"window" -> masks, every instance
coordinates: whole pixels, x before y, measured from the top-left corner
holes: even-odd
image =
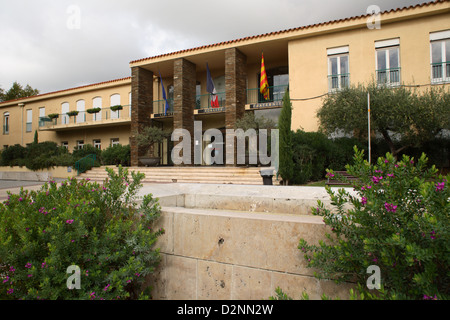
[[[328,59],[328,72],[329,92],[339,90],[345,88],[349,86],[349,49],[348,45],[343,47],[327,49]]]
[[[68,150],[69,149],[69,145],[67,141],[66,143],[65,141],[61,143],[62,144],[60,145]]]
[[[101,97],[97,97],[93,99],[93,108],[102,108],[102,99]],[[100,121],[102,118],[102,113],[100,110],[100,112],[93,114],[93,120],[96,121]]]
[[[119,138],[112,138],[111,141],[111,146],[119,145]]]
[[[84,123],[86,119],[85,110],[85,101],[83,100],[78,100],[76,104],[76,110],[79,112],[76,118],[76,123]]]
[[[26,125],[26,132],[31,132],[32,130],[32,110],[30,109],[26,111],[26,120],[27,118]]]
[[[120,94],[113,94],[110,98],[110,106],[114,106],[122,104],[120,103],[121,99]],[[112,111],[111,109],[111,119],[118,119],[119,117],[119,111]]]
[[[260,82],[259,80],[261,76],[259,72],[257,76],[258,82],[258,89],[256,94],[250,92],[250,96],[247,97],[247,103],[259,103],[274,102],[281,101],[289,84],[289,76],[288,67],[284,66],[268,69],[266,69],[267,76],[267,80],[269,85],[269,100],[266,100],[263,95],[260,91]],[[225,87],[223,87],[223,91],[225,91]]]
[[[399,39],[393,39],[391,40],[379,41],[375,42],[376,52],[376,67],[377,81],[378,85],[382,85],[395,86],[400,85],[400,69],[399,46]]]
[[[69,116],[66,114],[68,113],[70,108],[69,103],[65,102],[66,103],[62,103],[61,108],[61,112],[62,116],[61,120],[61,124],[68,124],[69,122]]]
[[[450,30],[439,32],[430,34],[431,50],[431,82],[434,83],[450,82]]]
[[[39,107],[39,127],[41,127],[45,126],[45,107],[41,107],[40,109]]]
[[[99,139],[95,139],[94,141],[93,139],[93,144],[94,148],[100,149],[101,151],[101,140]]]
[[[5,112],[3,118],[3,134],[9,134],[9,119],[10,115],[9,112]]]
[[[77,143],[77,149],[79,150],[83,149],[84,145],[84,141],[82,140],[78,140]]]

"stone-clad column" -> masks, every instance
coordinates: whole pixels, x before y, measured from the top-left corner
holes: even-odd
[[[246,56],[236,48],[232,48],[225,51],[225,78],[226,100],[225,123],[226,129],[235,129],[235,122],[245,114],[246,94],[246,82],[247,78],[246,65]],[[237,164],[236,151],[236,142],[235,140],[233,149],[229,140],[226,143],[226,159],[234,159],[233,164],[228,164],[229,166],[233,166]]]
[[[196,65],[185,59],[179,59],[174,62],[174,129],[185,129],[190,133],[191,139],[191,164],[194,164],[194,153],[193,146],[194,140],[194,111],[196,100]],[[174,147],[178,144],[175,140]],[[184,165],[190,165],[185,163]]]
[[[132,94],[131,125],[131,135],[130,139],[131,155],[131,166],[139,166],[139,157],[145,156],[149,148],[139,148],[136,141],[136,135],[140,133],[146,126],[150,126],[152,122],[151,119],[151,115],[153,112],[153,72],[139,67],[132,67],[132,80],[131,85]]]

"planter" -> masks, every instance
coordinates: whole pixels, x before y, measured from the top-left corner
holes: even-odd
[[[115,105],[117,106],[112,106],[109,108],[113,111],[118,111],[123,109],[124,108],[120,105]]]
[[[143,165],[147,167],[151,167],[158,166],[160,162],[160,157],[142,157],[144,158],[139,158],[139,160]]]
[[[77,111],[70,111],[72,112],[67,112],[67,115],[70,116],[76,116],[80,113]]]
[[[59,114],[50,114],[49,113],[48,118],[50,118],[51,120],[59,118]]]
[[[87,109],[86,112],[90,114],[94,114],[100,112],[101,110],[101,108],[94,108],[90,109]]]

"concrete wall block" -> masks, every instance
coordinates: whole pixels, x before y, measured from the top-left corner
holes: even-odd
[[[279,271],[311,275],[313,270],[307,268],[303,257],[297,248],[300,237],[311,243],[317,243],[319,239],[324,237],[326,225],[317,217],[302,217],[270,214],[217,211],[208,215],[208,209],[199,214],[199,210],[179,208],[170,208],[169,212],[173,211],[173,254],[192,257],[194,258],[251,267],[255,267]]]

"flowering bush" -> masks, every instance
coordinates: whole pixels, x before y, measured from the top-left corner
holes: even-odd
[[[425,155],[416,160],[404,155],[401,161],[396,161],[392,155],[388,153],[385,158],[379,158],[376,164],[371,165],[363,159],[363,151],[359,151],[355,148],[354,165],[346,165],[347,172],[359,178],[354,184],[354,193],[340,189],[335,192],[327,187],[327,191],[331,198],[333,209],[327,209],[320,200],[317,208],[313,208],[313,214],[322,216],[325,223],[331,227],[332,234],[327,234],[327,238],[318,245],[309,245],[303,238],[299,244],[299,249],[304,253],[310,267],[317,268],[316,275],[341,281],[356,281],[362,297],[389,299],[446,299],[450,297],[449,286],[450,258],[449,249],[450,215],[450,196],[449,177],[438,176],[436,167],[427,168],[427,159]],[[370,275],[366,270],[372,265],[380,267],[381,287],[378,291],[369,290],[366,283]],[[330,176],[336,173],[329,171]]]
[[[159,262],[159,250],[151,248],[163,230],[152,231],[152,222],[160,215],[160,207],[157,200],[150,195],[144,196],[138,208],[138,193],[144,174],[131,172],[131,181],[128,176],[128,170],[120,167],[117,175],[112,169],[108,169],[108,177],[102,185],[84,180],[71,179],[64,182],[59,187],[52,181],[46,184],[38,192],[22,190],[18,195],[9,194],[7,201],[0,205],[0,299],[129,299],[146,298],[143,286],[145,276],[151,273]],[[73,287],[70,279],[73,275],[75,285],[78,279],[79,287]],[[68,273],[68,268],[75,266],[77,273]]]

